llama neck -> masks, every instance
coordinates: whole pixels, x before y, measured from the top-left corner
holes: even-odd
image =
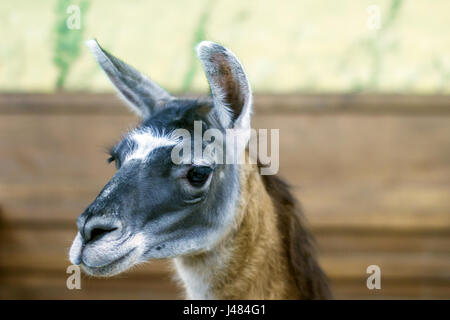
[[[255,167],[251,166],[243,166],[241,174],[241,196],[239,204],[236,209],[236,226],[223,241],[210,251],[193,256],[175,258],[175,265],[186,290],[189,299],[294,299],[300,297],[289,267],[289,263],[284,243],[278,227],[278,222],[274,207],[269,195],[266,191],[261,178]]]

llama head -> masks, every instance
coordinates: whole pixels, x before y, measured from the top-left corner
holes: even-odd
[[[129,107],[142,118],[140,125],[129,133],[111,149],[110,161],[115,163],[117,171],[90,206],[77,219],[78,232],[70,251],[70,259],[72,263],[81,265],[88,274],[99,276],[110,276],[121,272],[138,263],[155,258],[170,258],[203,252],[211,249],[230,232],[235,222],[235,209],[239,199],[240,184],[239,165],[217,161],[220,153],[195,152],[195,132],[199,125],[202,134],[210,130],[224,134],[231,129],[241,132],[237,136],[245,146],[249,137],[252,102],[251,89],[240,62],[229,50],[215,43],[204,41],[197,46],[197,54],[204,68],[211,90],[211,97],[203,99],[183,99],[172,96],[144,75],[102,49],[94,39],[87,43],[98,62]],[[174,149],[181,149],[185,161],[188,156],[189,161],[173,162]],[[220,134],[213,137],[223,143],[223,150],[227,150],[227,139],[221,139]],[[181,131],[191,134],[186,140],[176,133]],[[229,153],[242,154],[233,148]],[[201,140],[201,148],[205,147],[205,142]]]

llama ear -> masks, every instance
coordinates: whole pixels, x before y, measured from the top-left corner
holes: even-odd
[[[214,110],[221,122],[226,128],[231,127],[241,129],[249,129],[252,109],[252,95],[251,88],[246,75],[241,64],[235,55],[231,51],[216,43],[208,41],[203,41],[196,46],[197,54],[204,68],[210,87],[214,103]]]
[[[112,55],[103,49],[96,40],[88,40],[86,44],[95,57],[97,61],[108,77],[117,89],[120,95],[131,109],[133,111],[142,118],[148,118],[153,112],[156,109],[164,103],[172,98],[167,92],[143,74]]]

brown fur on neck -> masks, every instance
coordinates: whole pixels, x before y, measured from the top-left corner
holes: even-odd
[[[282,180],[274,176],[260,176],[257,166],[244,165],[241,172],[241,196],[236,215],[236,225],[227,237],[217,246],[212,251],[180,259],[177,266],[199,273],[198,281],[204,281],[208,293],[203,298],[224,299],[325,299],[330,297],[326,278],[316,261],[312,244],[312,237],[303,225],[299,206]],[[197,295],[190,298],[202,298]]]

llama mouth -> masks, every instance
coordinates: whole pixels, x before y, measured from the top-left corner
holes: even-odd
[[[107,277],[115,275],[127,269],[133,265],[136,260],[136,258],[134,254],[137,248],[133,248],[125,254],[119,258],[105,265],[96,267],[97,266],[90,266],[83,261],[82,261],[81,265],[84,271],[89,274],[94,276]]]

